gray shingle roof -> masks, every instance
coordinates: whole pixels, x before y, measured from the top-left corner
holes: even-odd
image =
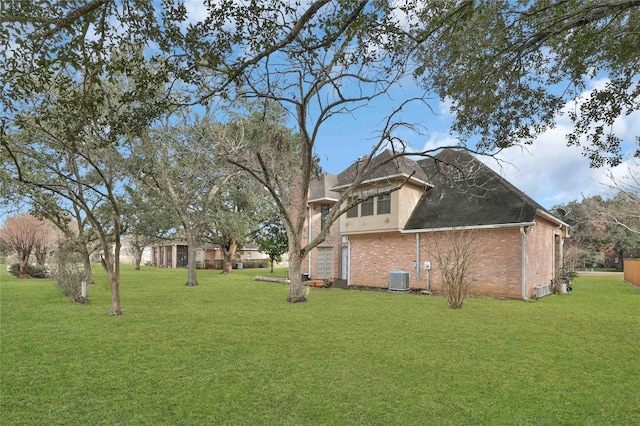
[[[432,158],[422,160],[418,162],[427,176],[428,181],[435,186],[426,190],[423,194],[406,225],[404,230],[431,229],[457,227],[497,225],[533,222],[537,209],[547,212],[543,207],[467,152],[447,149]]]
[[[373,158],[371,165],[372,172],[366,177],[365,181],[375,180],[397,175],[410,176],[421,181],[427,181],[427,176],[417,162],[407,157],[401,157],[393,158],[393,153],[389,150],[385,150],[379,155]],[[365,156],[359,161],[354,162],[351,166],[338,175],[335,187],[338,188],[348,186],[355,181],[369,156]]]
[[[339,198],[339,194],[329,189],[333,188],[336,184],[337,180],[337,176],[329,173],[325,172],[316,179],[312,179],[309,186],[310,192],[309,201],[320,200],[336,200]]]

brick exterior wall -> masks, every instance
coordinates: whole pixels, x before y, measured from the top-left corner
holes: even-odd
[[[372,234],[359,234],[349,235],[350,255],[350,285],[387,288],[390,271],[401,270],[410,272],[410,287],[424,289],[430,286],[431,290],[437,293],[442,291],[441,277],[434,256],[437,247],[447,247],[447,232],[420,233],[420,263],[418,267],[423,268],[424,261],[430,261],[432,269],[428,272],[421,268],[419,281],[414,266],[417,255],[417,243],[415,234],[404,234],[397,232]],[[506,298],[522,298],[522,235],[519,227],[473,230],[481,248],[478,254],[473,273],[475,281],[471,289],[472,295]],[[554,246],[554,240],[558,246],[561,240],[554,237],[561,231],[540,217],[535,226],[529,228],[526,234],[526,296],[530,298],[535,297],[535,286],[549,283],[554,276],[555,270],[559,264],[559,249]]]
[[[560,231],[556,225],[549,221],[539,216],[536,219],[536,225],[528,229],[527,234],[526,278],[527,292],[527,297],[535,297],[535,286],[549,284],[557,275],[562,260]]]

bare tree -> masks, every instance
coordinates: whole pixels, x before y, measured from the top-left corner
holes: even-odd
[[[616,176],[611,172],[608,174],[609,182],[606,186],[617,193],[607,205],[596,206],[595,211],[602,220],[623,228],[627,231],[640,237],[640,159],[631,159],[626,166],[626,173],[621,176]]]
[[[31,215],[21,214],[6,219],[3,225],[0,229],[0,238],[12,248],[17,253],[19,261],[19,278],[25,278],[27,267],[32,251],[46,240],[44,236],[48,230],[42,221]]]
[[[34,251],[33,253],[36,259],[36,264],[44,268],[48,253],[53,250],[54,246],[58,239],[58,233],[52,223],[43,220],[40,238],[34,247]]]
[[[451,309],[460,309],[469,293],[475,279],[474,267],[482,254],[483,250],[481,241],[473,230],[459,230],[453,229],[435,235],[431,253],[441,275],[443,292],[445,293],[448,304]]]
[[[404,112],[410,108],[428,108],[424,93],[418,92],[415,97],[401,99],[381,115],[381,125],[370,134],[372,140],[370,152],[357,165],[350,186],[342,189],[339,198],[326,217],[327,226],[311,241],[303,247],[302,238],[310,183],[319,171],[315,149],[321,130],[337,116],[355,114],[380,98],[390,97],[391,90],[412,73],[409,60],[404,54],[391,54],[399,37],[403,37],[402,22],[394,6],[380,3],[374,5],[364,2],[323,4],[303,25],[297,28],[296,39],[251,64],[250,70],[234,80],[243,97],[256,101],[251,104],[244,103],[235,107],[239,110],[232,130],[226,134],[226,158],[233,164],[246,171],[267,188],[273,198],[287,232],[289,247],[290,288],[288,298],[289,302],[305,302],[306,292],[301,283],[301,264],[307,254],[325,239],[331,224],[351,208],[378,195],[388,194],[399,189],[406,182],[398,181],[390,182],[388,192],[363,196],[356,189],[379,168],[392,165],[401,157],[411,155],[430,156],[445,146],[430,150],[412,149],[399,134],[405,131],[418,133],[421,127],[404,119]],[[284,125],[293,122],[294,131],[283,130]],[[382,158],[378,155],[386,150],[392,154]]]

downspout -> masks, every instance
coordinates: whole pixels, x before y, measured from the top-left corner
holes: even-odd
[[[350,275],[351,277],[351,244],[350,240],[347,235],[347,252],[348,250],[347,257],[347,287],[351,285]]]
[[[420,257],[420,234],[416,232],[416,279],[419,284],[421,278],[420,273],[420,262],[421,264]]]
[[[308,245],[311,241],[312,235],[312,207],[310,203],[308,206],[308,239],[307,243]],[[312,278],[311,273],[311,252],[307,253],[308,259],[308,271],[309,279],[311,279]]]
[[[528,299],[526,295],[526,231],[524,226],[520,226],[520,231],[522,238],[522,251],[521,255],[522,259],[521,258],[522,266],[522,274],[521,278],[522,284],[522,300],[526,301]]]
[[[553,270],[554,280],[561,278],[558,276],[564,262],[564,244],[563,229],[563,224],[558,225],[559,235],[559,245],[558,252],[559,256],[558,263],[558,269],[556,272],[555,245],[555,240],[554,243],[554,259]]]

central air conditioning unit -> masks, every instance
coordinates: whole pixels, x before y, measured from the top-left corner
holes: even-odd
[[[393,271],[389,273],[389,291],[409,291],[410,273],[405,271],[397,270],[398,271]]]

